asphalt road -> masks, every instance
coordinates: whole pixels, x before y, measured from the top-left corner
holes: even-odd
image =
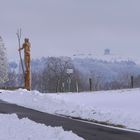
[[[15,113],[17,114],[19,118],[27,117],[32,120],[36,122],[41,123],[52,126],[61,126],[65,129],[63,130],[72,130],[73,132],[86,140],[140,140],[140,133],[124,131],[125,130],[120,130],[104,127],[93,124],[88,123],[75,120],[58,116],[53,115],[41,112],[23,107],[15,105],[16,104],[11,104],[1,101],[0,102],[0,113],[8,114]]]

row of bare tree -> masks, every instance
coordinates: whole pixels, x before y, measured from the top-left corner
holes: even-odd
[[[80,72],[80,71],[76,69],[71,58],[67,57],[49,57],[44,65],[45,65],[43,69],[44,70],[32,70],[32,89],[35,90],[46,93],[67,92],[77,92],[93,90],[93,91],[102,90],[118,89],[125,88],[130,88],[131,86],[131,76],[133,76],[129,73],[121,73],[120,76],[115,79],[111,81],[105,82],[104,77],[102,74],[97,71],[91,71],[89,75],[84,74]],[[23,86],[23,76],[18,74],[17,75],[15,71],[10,71],[8,76],[10,80],[5,83],[5,86]],[[139,87],[140,85],[140,76],[136,76],[138,77],[134,77],[134,87]],[[70,74],[66,72],[68,69],[72,69],[74,72]],[[92,80],[91,84],[90,86],[89,78]]]
[[[46,63],[46,65],[42,72],[32,72],[32,88],[38,90],[38,89],[42,92],[65,92],[72,91],[70,92],[81,91],[82,89],[82,85],[81,81],[83,81],[80,79],[81,75],[79,71],[75,69],[75,68],[70,58],[66,57],[49,57]],[[70,74],[68,73],[67,72],[68,69],[72,69],[73,71],[74,72]],[[69,80],[70,78],[70,82]],[[70,89],[69,87],[70,85]]]

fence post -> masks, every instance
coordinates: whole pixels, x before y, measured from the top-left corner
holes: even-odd
[[[134,86],[134,78],[135,77],[131,76],[131,88],[135,87]]]
[[[92,80],[93,79],[89,78],[89,86],[91,92],[92,90]]]

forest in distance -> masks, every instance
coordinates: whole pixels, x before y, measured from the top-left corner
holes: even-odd
[[[134,79],[134,87],[139,87],[140,85],[140,66],[135,63],[135,62],[128,60],[122,60],[117,61],[117,59],[113,61],[108,61],[100,59],[88,58],[82,58],[74,57],[76,58],[64,57],[43,57],[40,59],[33,59],[31,62],[32,76],[32,90],[37,90],[44,93],[65,92],[79,92],[93,90],[91,91],[105,90],[118,89],[127,88],[131,88],[131,78],[133,75]],[[3,86],[12,87],[22,87],[23,85],[23,76],[22,71],[20,66],[14,62],[10,62],[9,64],[8,77],[9,80],[3,84]],[[70,72],[69,74],[68,70],[72,70],[71,74]],[[91,82],[90,84],[90,80],[91,78]]]
[[[111,54],[109,49],[105,49],[103,56],[97,57],[91,54],[86,55],[82,54],[78,55],[73,55],[73,57],[62,56],[60,57],[43,57],[39,59],[31,59],[31,80],[32,90],[37,90],[44,93],[68,92],[74,92],[93,91],[104,90],[119,89],[136,87],[140,87],[140,64],[136,63],[133,60],[121,58]],[[20,88],[24,87],[24,75],[22,69],[21,63],[11,62],[7,59],[6,50],[1,36],[0,39],[0,66],[1,64],[0,71],[1,75],[0,76],[0,88]]]

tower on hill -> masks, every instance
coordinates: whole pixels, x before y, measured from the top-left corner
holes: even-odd
[[[104,55],[110,55],[110,49],[105,49],[104,51]]]

